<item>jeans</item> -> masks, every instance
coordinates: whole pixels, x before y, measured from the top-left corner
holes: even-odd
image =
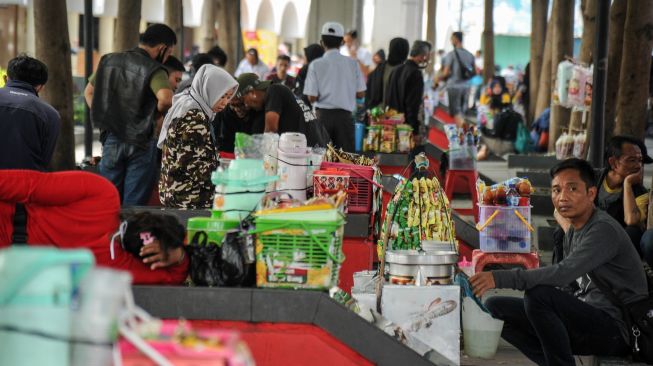
[[[575,365],[574,355],[622,356],[628,354],[630,350],[623,337],[617,322],[607,313],[551,286],[537,286],[526,291],[523,299],[514,297],[491,297],[485,303],[493,317],[504,321],[502,337],[517,348],[527,357],[538,365]]]
[[[103,145],[102,154],[102,158],[100,162],[100,174],[115,185],[120,195],[122,205],[126,206],[143,205],[147,203],[156,180],[156,157],[157,155],[156,140],[149,141],[146,148],[142,148],[134,145],[123,142],[110,132]]]

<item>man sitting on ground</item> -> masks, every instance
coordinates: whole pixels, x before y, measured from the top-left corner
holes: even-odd
[[[652,158],[647,155],[646,147],[641,141],[629,136],[615,136],[609,141],[606,154],[607,166],[599,178],[596,205],[601,209],[605,211],[623,226],[636,249],[640,252],[639,244],[643,233],[647,215],[648,197],[648,191],[643,185],[643,165],[653,162]]]
[[[564,256],[560,262],[543,268],[526,270],[520,269],[491,271],[478,273],[469,279],[476,296],[482,296],[487,290],[495,288],[510,288],[525,291],[524,298],[495,296],[488,299],[486,305],[493,317],[504,320],[502,337],[521,351],[531,360],[539,365],[575,365],[574,355],[622,356],[629,353],[628,334],[620,309],[597,287],[594,279],[599,279],[612,289],[621,302],[626,304],[643,299],[648,295],[647,282],[639,257],[622,226],[605,212],[596,208],[594,202],[597,192],[594,170],[588,162],[578,159],[568,159],[551,168],[552,186],[552,200],[556,211],[570,224],[564,228]]]

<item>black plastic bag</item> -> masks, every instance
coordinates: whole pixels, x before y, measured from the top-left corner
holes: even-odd
[[[189,245],[190,261],[189,275],[196,286],[226,286],[230,287],[243,286],[253,286],[255,279],[255,265],[247,254],[248,236],[244,235],[244,231],[236,230],[226,233],[221,246],[217,243],[207,243],[209,237],[203,232],[198,232],[191,240]]]

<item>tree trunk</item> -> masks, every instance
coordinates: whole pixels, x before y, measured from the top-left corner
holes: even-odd
[[[539,75],[539,85],[535,113],[535,118],[541,115],[545,109],[550,107],[551,101],[552,90],[550,70],[551,70],[552,50],[554,20],[555,10],[558,2],[554,2],[550,18],[548,22],[545,41],[541,71]]]
[[[113,47],[115,51],[119,52],[139,46],[139,30],[141,14],[141,0],[119,0],[118,7],[118,11],[115,30],[114,44]]]
[[[432,49],[436,49],[436,18],[437,0],[427,0],[427,35],[426,39],[432,45]],[[431,65],[434,65],[435,57],[435,52],[431,52],[429,59],[430,59]],[[428,67],[427,71],[431,77],[434,71],[434,67]]]
[[[619,84],[623,49],[624,27],[628,2],[625,0],[615,1],[611,4],[608,40],[608,68],[606,86],[605,113],[604,117],[605,141],[608,141],[614,134],[617,111],[617,99],[619,88]]]
[[[595,44],[596,28],[597,0],[581,0],[581,8],[583,19],[583,30],[578,60],[581,64],[585,64],[589,65],[593,63],[593,59],[592,55]],[[569,122],[570,129],[575,129],[580,130],[582,126],[582,120],[583,112],[577,111],[572,113],[570,123]],[[588,139],[591,132],[588,127]],[[590,117],[587,121],[591,121]]]
[[[573,56],[573,21],[575,0],[554,0],[554,5],[557,1],[558,6],[553,5],[555,10],[552,45],[552,54],[550,74],[553,86],[555,84],[557,73],[558,64],[566,58]],[[570,115],[570,109],[555,105],[551,105],[551,116],[549,132],[549,151],[555,151],[555,143],[561,132],[561,129],[568,126]]]
[[[224,69],[233,74],[240,60],[238,58],[239,53],[238,50],[241,37],[239,24],[240,20],[239,15],[240,1],[226,0],[218,0],[217,7],[218,29],[218,44],[222,47],[229,58],[228,62]]]
[[[653,47],[653,0],[629,0],[624,30],[623,52],[620,75],[620,84],[618,99],[616,130],[617,134],[626,134],[634,136],[643,140],[645,131],[647,104],[649,93],[649,85],[651,58],[651,51]]]
[[[61,126],[60,131],[50,166],[54,170],[69,170],[75,168],[75,152],[73,112],[71,58],[69,37],[60,35],[68,35],[68,29],[66,2],[62,0],[57,1],[49,0],[33,0],[34,13],[36,57],[48,66],[48,81],[40,96],[45,101],[54,107],[59,113],[61,120]]]
[[[483,54],[484,58],[483,75],[483,80],[485,85],[495,74],[494,49],[493,17],[493,0],[485,0],[485,9],[483,39]]]
[[[547,36],[547,26],[548,0],[532,0],[531,39],[530,52],[529,93],[529,109],[527,112],[527,121],[531,124],[535,117],[536,103],[538,97],[540,73],[542,69],[545,39]]]
[[[177,44],[174,49],[174,55],[180,60],[182,60],[183,51],[182,46],[182,29],[183,25],[182,21],[182,0],[164,0],[164,23],[170,27],[175,33],[177,37]]]
[[[215,25],[216,17],[216,13],[215,9],[216,7],[215,0],[204,0],[203,8],[202,13],[202,23],[199,31],[202,32],[202,35],[200,47],[201,52],[207,52],[213,47],[216,42],[216,29]]]

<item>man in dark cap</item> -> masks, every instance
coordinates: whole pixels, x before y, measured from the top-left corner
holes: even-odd
[[[173,93],[168,81],[168,74],[162,65],[172,53],[177,41],[174,31],[168,26],[161,24],[153,24],[141,35],[139,47],[126,51],[104,55],[100,60],[97,71],[91,77],[85,91],[86,102],[91,109],[92,123],[101,130],[101,141],[103,145],[100,172],[103,176],[113,182],[120,194],[123,206],[142,205],[147,202],[156,178],[156,144],[158,136],[154,136],[157,115],[167,111],[171,105]]]

